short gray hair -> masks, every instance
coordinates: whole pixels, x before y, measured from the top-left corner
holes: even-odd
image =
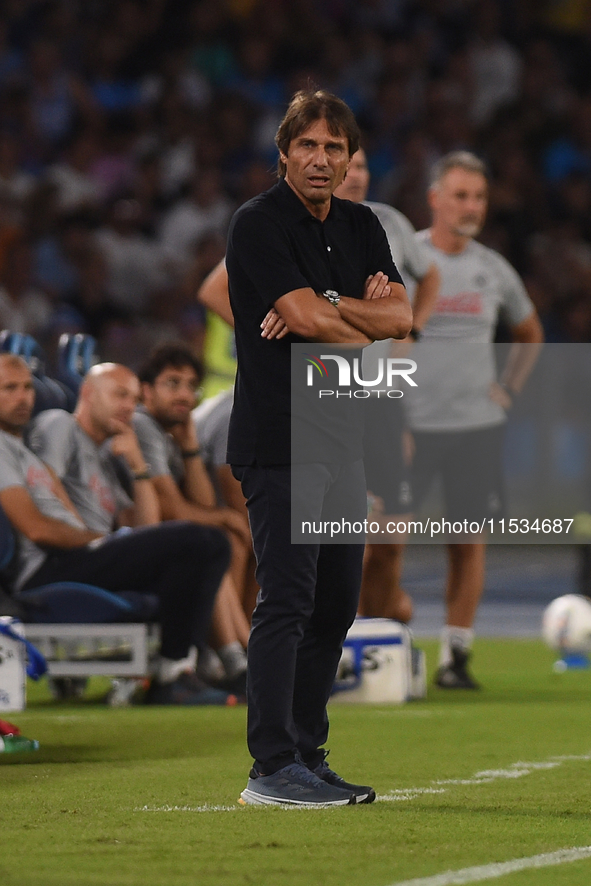
[[[436,187],[450,170],[457,168],[470,172],[481,174],[488,180],[488,172],[486,164],[479,157],[472,153],[467,151],[454,151],[445,155],[436,162],[431,169],[430,182],[430,188]]]

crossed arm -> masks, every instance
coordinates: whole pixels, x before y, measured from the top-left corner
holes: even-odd
[[[392,338],[404,338],[412,324],[412,315],[404,287],[397,283],[390,283],[386,275],[380,272],[367,279],[363,300],[341,297],[338,309],[309,288],[295,290],[282,296],[268,313],[261,325],[263,338],[283,338],[290,331],[310,340],[341,343],[367,344],[377,339]],[[197,295],[200,301],[233,326],[233,317],[228,294],[228,277],[224,262],[221,262],[205,280]]]
[[[391,283],[385,274],[379,272],[367,278],[362,300],[342,296],[337,307],[310,288],[296,290],[282,296],[263,320],[261,333],[264,338],[281,338],[290,331],[308,340],[336,343],[368,344],[374,341],[389,338],[405,338],[412,325],[412,313],[404,287],[398,283]]]

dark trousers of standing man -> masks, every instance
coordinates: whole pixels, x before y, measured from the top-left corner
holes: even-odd
[[[233,466],[234,474],[241,482],[247,503],[257,565],[257,580],[261,590],[253,616],[248,651],[248,743],[250,752],[264,774],[270,774],[291,762],[297,750],[308,765],[315,766],[323,757],[318,751],[328,736],[327,704],[340,658],[343,641],[357,611],[364,544],[291,544],[291,470],[289,466]],[[307,493],[316,498],[321,512],[322,501],[331,490],[340,486],[356,496],[358,508],[366,498],[362,466],[358,462],[351,474],[351,466],[309,465],[312,482],[307,485]]]

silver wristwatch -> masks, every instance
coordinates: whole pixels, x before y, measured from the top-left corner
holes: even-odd
[[[333,305],[337,307],[341,299],[341,295],[337,292],[333,290],[326,290],[321,294]]]

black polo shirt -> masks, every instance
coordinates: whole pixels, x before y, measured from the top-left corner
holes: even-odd
[[[377,217],[369,207],[333,197],[328,217],[322,222],[312,215],[288,184],[283,179],[269,190],[246,203],[234,214],[229,230],[226,260],[231,304],[234,316],[238,369],[228,443],[228,461],[233,464],[290,464],[291,373],[291,343],[305,341],[301,337],[290,334],[279,340],[262,339],[260,324],[269,310],[280,297],[294,290],[309,287],[318,293],[332,288],[344,296],[362,299],[367,276],[382,270],[392,282],[402,282],[392,258],[385,233]],[[354,451],[350,457],[359,457]]]

